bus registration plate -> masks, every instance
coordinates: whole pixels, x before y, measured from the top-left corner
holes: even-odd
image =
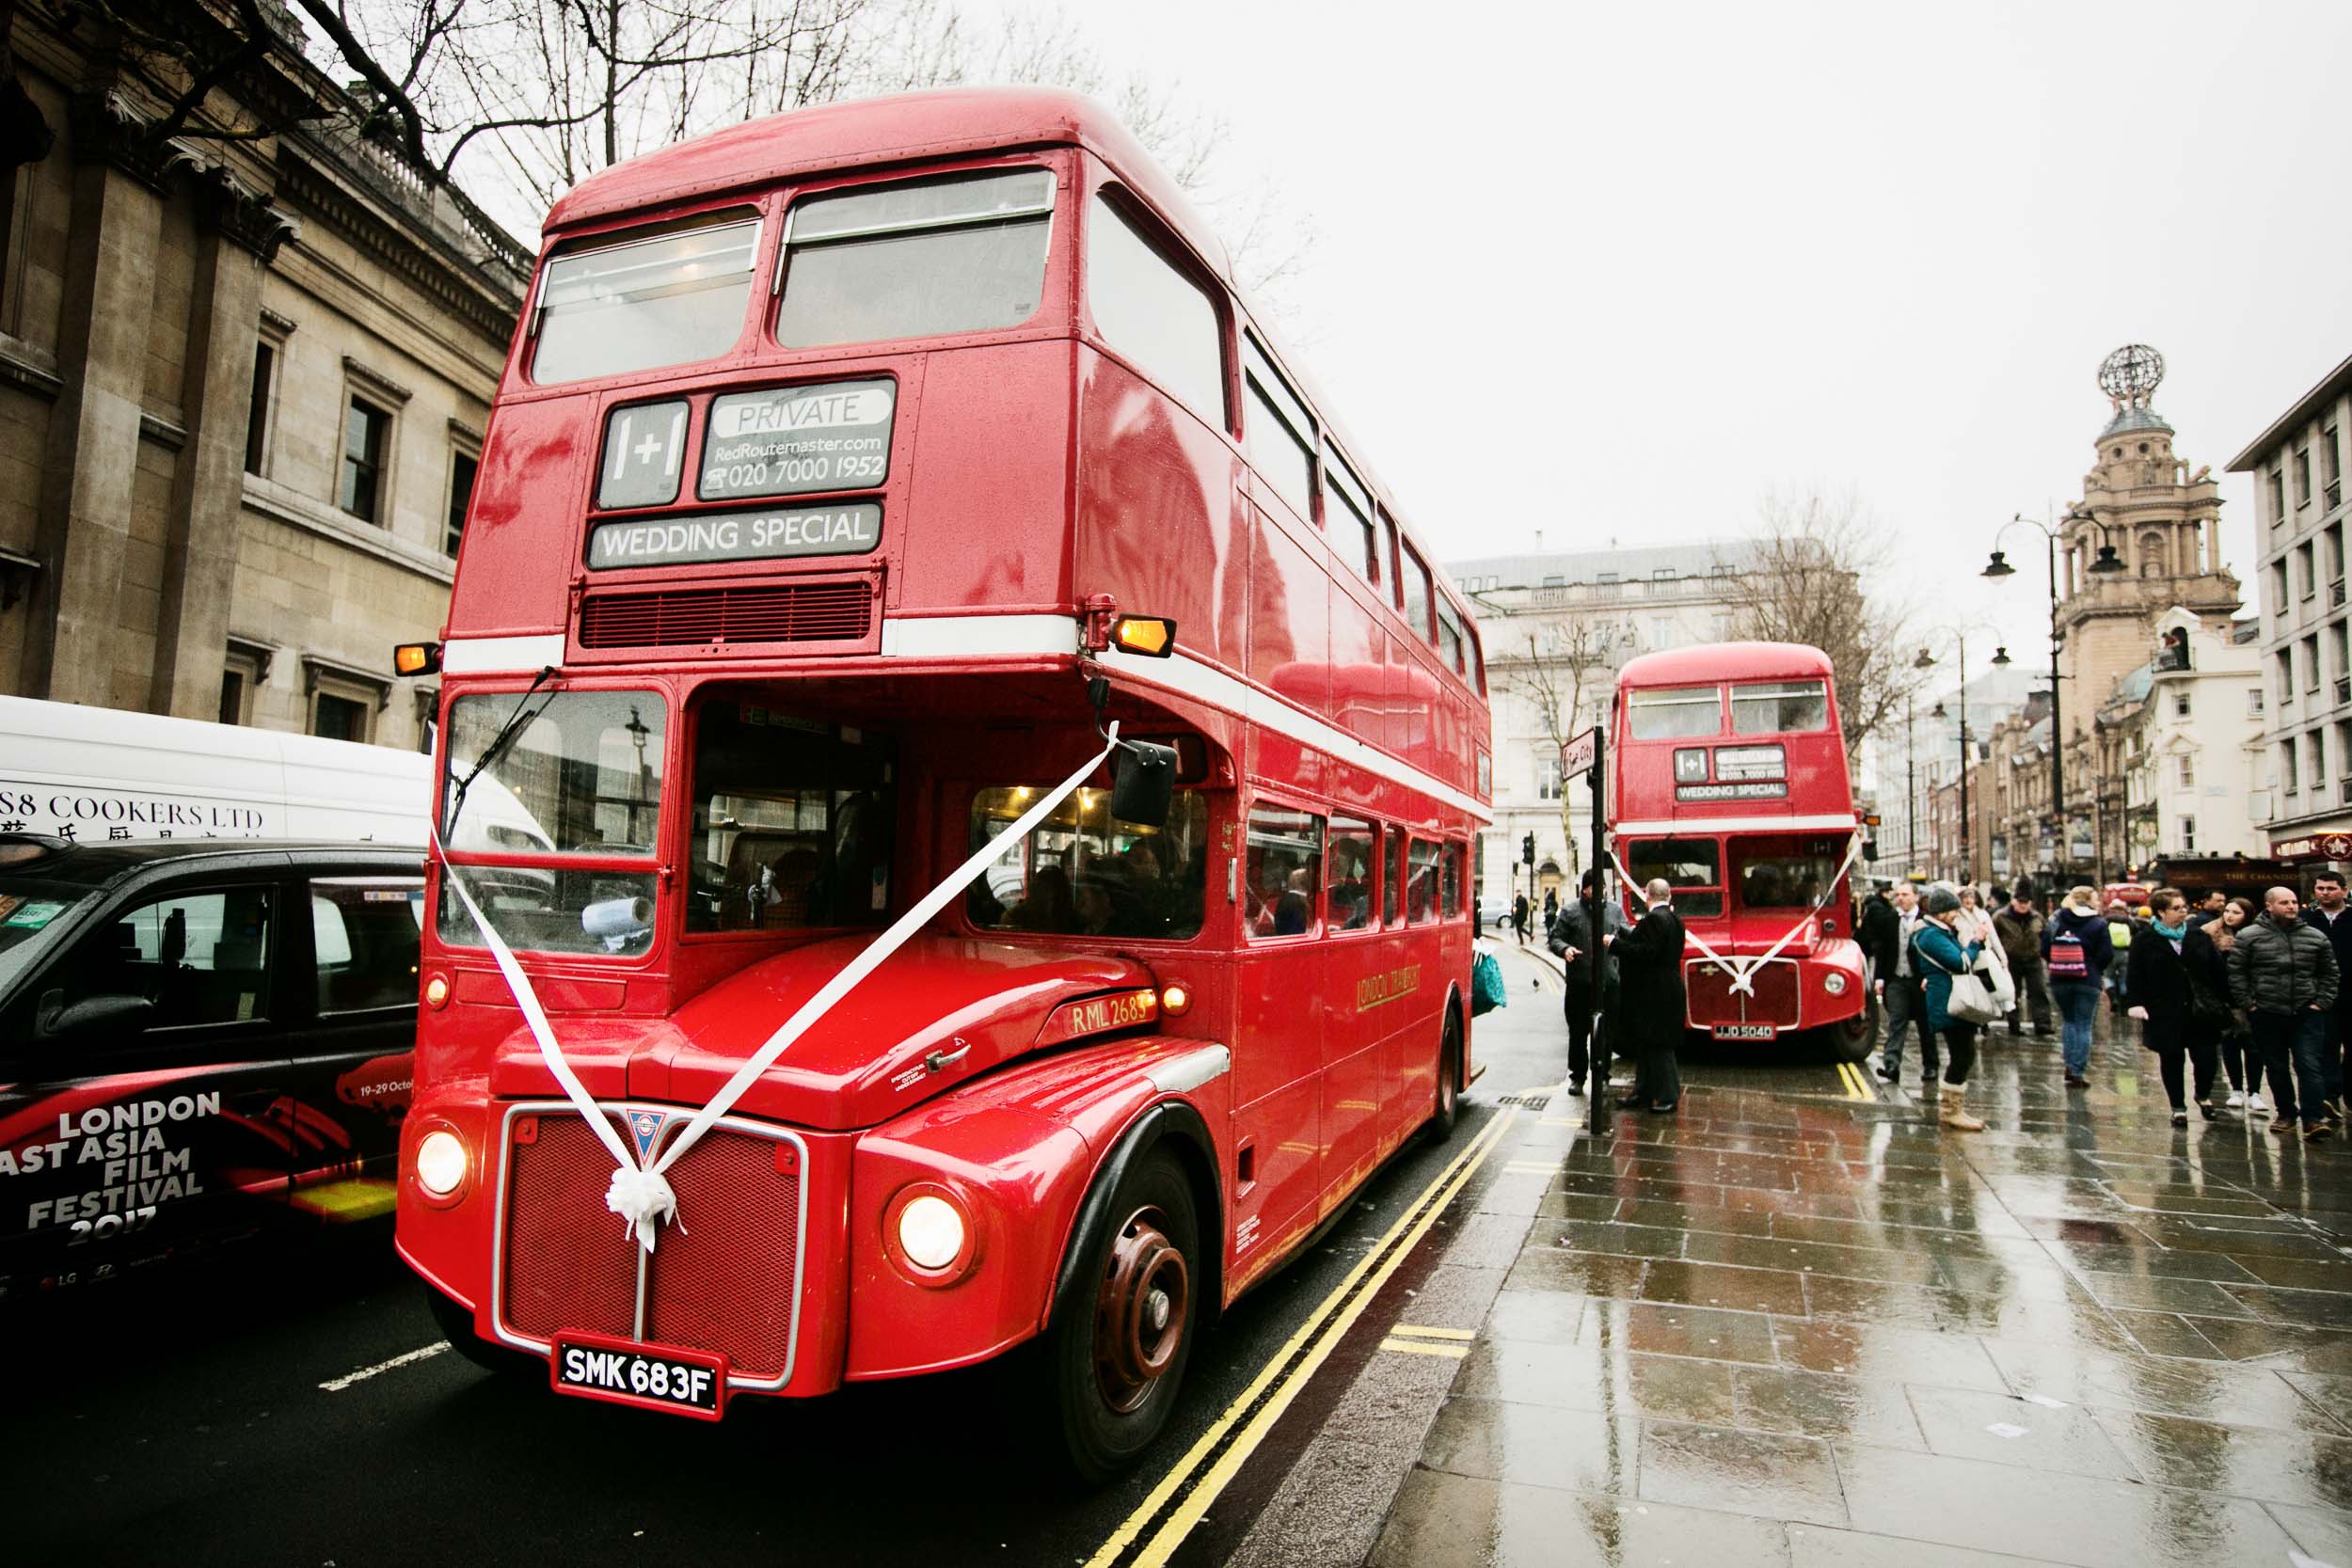
[[[1767,1023],[1718,1023],[1712,1026],[1711,1037],[1719,1040],[1773,1040],[1777,1034],[1776,1026]]]
[[[560,1330],[552,1342],[551,1385],[557,1392],[656,1409],[714,1420],[723,1414],[727,1362],[723,1355]]]

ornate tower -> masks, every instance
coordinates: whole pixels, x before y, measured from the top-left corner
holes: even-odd
[[[2115,350],[2102,365],[2098,377],[2112,404],[2112,418],[2097,438],[2092,467],[2062,530],[2059,621],[2066,643],[2064,708],[2070,732],[2088,724],[2121,676],[2154,657],[2154,616],[2176,605],[2194,610],[2209,627],[2224,631],[2241,604],[2240,584],[2220,560],[2218,487],[2206,466],[2194,470],[2173,451],[2174,430],[2149,404],[2165,372],[2160,354],[2144,344]]]

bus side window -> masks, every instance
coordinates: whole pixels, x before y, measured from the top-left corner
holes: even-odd
[[[1409,846],[1410,873],[1407,886],[1406,902],[1408,920],[1415,925],[1428,923],[1437,919],[1438,911],[1438,864],[1440,847],[1435,843],[1415,838]]]
[[[1456,918],[1462,913],[1462,846],[1450,843],[1442,847],[1440,864],[1441,911],[1443,919],[1452,920]]]
[[[1315,934],[1319,875],[1325,823],[1321,816],[1263,802],[1253,805],[1248,819],[1247,840],[1245,921],[1253,938],[1277,938]]]
[[[1405,884],[1406,835],[1400,831],[1392,828],[1386,831],[1384,866],[1381,894],[1383,925],[1389,927],[1400,925],[1401,899]]]
[[[1377,853],[1378,830],[1369,823],[1334,817],[1329,827],[1327,881],[1327,927],[1332,930],[1359,930],[1373,926],[1373,897]]]

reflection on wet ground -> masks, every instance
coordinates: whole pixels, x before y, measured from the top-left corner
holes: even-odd
[[[1847,1097],[1827,1067],[1696,1061],[1679,1117],[1622,1117],[1607,1138],[1512,1163],[1484,1199],[1488,1212],[1536,1216],[1383,1529],[1375,1564],[1789,1564],[1793,1568],[1992,1568],[1995,1564],[2352,1564],[2352,1148],[2270,1136],[2265,1117],[2172,1127],[2153,1058],[2103,1023],[2090,1090],[2064,1090],[2055,1040],[1992,1037],[1970,1093],[1985,1132],[1942,1132],[1909,1077],[1873,1101]]]

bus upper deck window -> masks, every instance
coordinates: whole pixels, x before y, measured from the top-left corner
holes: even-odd
[[[742,208],[684,223],[592,239],[549,259],[540,283],[532,377],[542,386],[712,359],[733,346],[741,333],[760,226],[756,215]]]
[[[1817,732],[1828,728],[1828,705],[1825,684],[1818,679],[1734,686],[1731,694],[1732,731],[1737,735],[1764,735]]]
[[[1628,697],[1631,739],[1647,740],[1717,736],[1721,728],[1721,696],[1718,688],[1710,686],[1632,691]]]
[[[1052,170],[1025,168],[830,192],[802,198],[788,210],[774,336],[786,347],[809,347],[1000,329],[1020,325],[1035,314],[1041,303],[1056,184]]]

